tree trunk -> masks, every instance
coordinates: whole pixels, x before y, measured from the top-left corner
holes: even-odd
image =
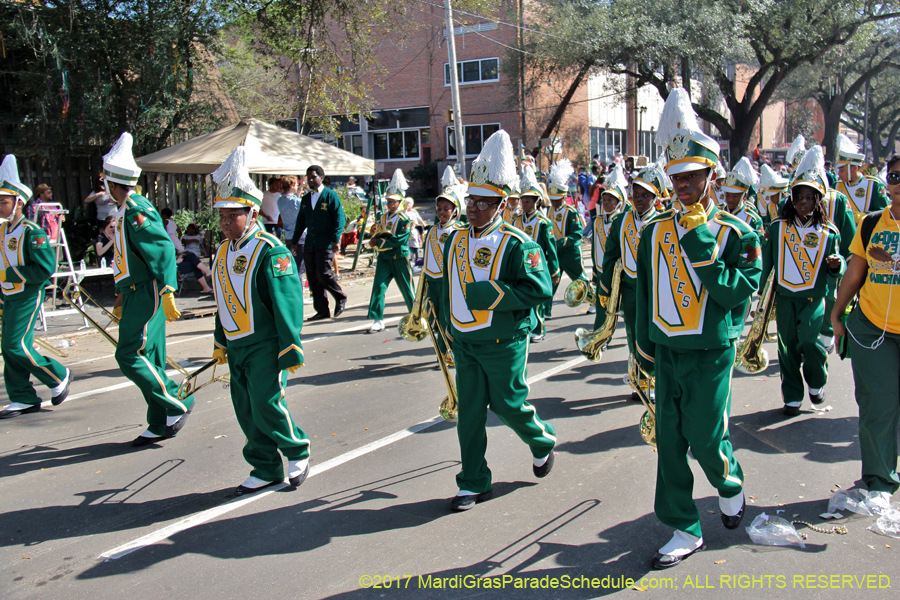
[[[540,139],[550,137],[553,132],[557,127],[565,111],[578,88],[581,84],[593,65],[590,63],[583,66],[572,82],[563,98],[540,136]],[[532,150],[532,155],[536,158],[540,150],[539,147]]]
[[[826,161],[835,162],[837,150],[836,147],[836,140],[840,131],[841,117],[844,108],[846,104],[843,94],[839,94],[827,99],[823,98],[817,99],[819,105],[823,112],[824,120],[824,127],[822,139],[822,144],[825,150]]]

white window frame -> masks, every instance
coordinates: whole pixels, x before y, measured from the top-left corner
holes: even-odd
[[[456,61],[460,71],[459,76],[459,85],[475,85],[485,83],[499,82],[500,75],[499,62],[499,57],[483,57],[485,58]],[[479,79],[476,81],[466,82],[462,81],[463,64],[472,62],[479,62]],[[496,78],[490,79],[481,79],[481,61],[485,60],[497,60],[497,74]],[[443,87],[449,87],[450,83],[447,79],[449,72],[449,63],[444,63],[444,67],[443,71],[445,82]]]
[[[482,123],[480,124],[464,125],[463,143],[465,143],[465,129],[473,127],[477,127],[481,128],[482,144],[482,148],[486,139],[484,135],[483,128],[485,126],[495,126],[499,129],[503,129],[501,123]],[[455,153],[451,154],[450,139],[451,141],[449,130],[456,127],[452,125],[447,125],[445,128],[445,144],[446,152],[445,157],[448,158],[458,156]],[[473,157],[477,157],[478,153],[464,155],[466,158]]]
[[[422,156],[421,128],[407,128],[403,129],[396,129],[374,130],[369,132],[373,135],[372,142],[372,159],[381,162],[399,162],[420,161]],[[416,132],[418,143],[418,156],[401,158],[390,158],[390,142],[389,140],[390,134],[400,133],[404,134],[407,132]],[[375,158],[375,143],[374,136],[384,134],[388,136],[388,158]],[[405,135],[403,136],[404,144],[404,155],[405,153]]]

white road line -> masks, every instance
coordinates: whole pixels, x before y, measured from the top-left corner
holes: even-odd
[[[142,548],[158,543],[176,534],[221,516],[265,497],[289,486],[285,482],[257,494],[227,502],[220,506],[203,511],[103,553],[97,557],[109,560],[116,560]],[[326,461],[319,465],[311,465],[309,478],[320,474],[443,422],[442,417],[435,417],[370,443]],[[557,366],[532,377],[526,381],[530,385],[559,373],[586,361],[583,356]]]
[[[204,335],[196,336],[191,338],[181,339],[166,343],[166,347],[188,342],[194,341],[210,337],[214,334],[206,334]],[[73,366],[110,358],[114,358],[115,354],[110,354],[71,363],[67,366]]]

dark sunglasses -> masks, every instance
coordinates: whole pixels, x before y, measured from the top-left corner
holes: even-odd
[[[900,171],[892,171],[887,173],[886,180],[888,185],[896,185],[900,184]]]

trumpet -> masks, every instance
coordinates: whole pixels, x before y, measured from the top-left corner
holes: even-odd
[[[610,295],[605,309],[606,313],[606,318],[600,327],[594,331],[590,331],[583,328],[578,328],[575,333],[576,346],[585,357],[594,362],[599,362],[602,357],[603,349],[607,346],[613,335],[617,326],[619,305],[621,301],[621,294],[620,289],[623,266],[622,261],[618,260],[615,265],[614,269]]]
[[[768,331],[768,326],[774,314],[775,308],[774,268],[770,273],[761,293],[758,308],[755,312],[751,327],[746,338],[738,346],[735,357],[734,368],[745,374],[758,374],[767,368],[769,360],[767,351],[762,347],[762,343],[767,339]]]
[[[458,397],[455,384],[449,372],[449,367],[453,365],[453,361],[449,341],[439,322],[434,309],[434,303],[430,298],[426,298],[426,313],[435,326],[442,338],[445,345],[448,349],[446,354],[440,351],[433,331],[431,327],[426,328],[432,340],[442,374],[449,394],[443,399],[439,407],[439,415],[447,421],[454,422],[458,421]]]
[[[81,314],[83,318],[101,334],[114,347],[118,347],[118,341],[106,328],[112,323],[119,320],[88,293],[77,283],[69,283],[63,291],[63,298]],[[214,368],[217,361],[213,360],[202,366],[193,373],[189,372],[170,357],[166,357],[166,362],[169,366],[179,372],[184,378],[178,392],[178,399],[182,400],[198,390],[217,381],[226,382],[230,381],[228,373],[216,377]],[[110,320],[104,327],[84,309],[82,301],[86,301],[102,311]],[[195,386],[195,378],[212,367],[213,369],[211,380],[199,386]]]
[[[581,303],[586,302],[590,305],[594,305],[596,301],[596,291],[593,285],[588,281],[579,278],[573,281],[567,286],[564,296],[564,301],[567,306],[571,308],[578,307]]]
[[[409,314],[403,316],[398,324],[398,331],[400,336],[407,341],[416,342],[422,341],[428,334],[428,324],[422,316],[423,308],[422,304],[425,294],[427,284],[425,276],[425,269],[423,268],[419,278],[418,285],[413,305]]]
[[[648,444],[656,449],[655,402],[651,396],[651,391],[655,389],[655,378],[648,375],[643,369],[633,355],[629,355],[628,364],[628,369],[630,384],[646,408],[638,424],[641,437]]]

